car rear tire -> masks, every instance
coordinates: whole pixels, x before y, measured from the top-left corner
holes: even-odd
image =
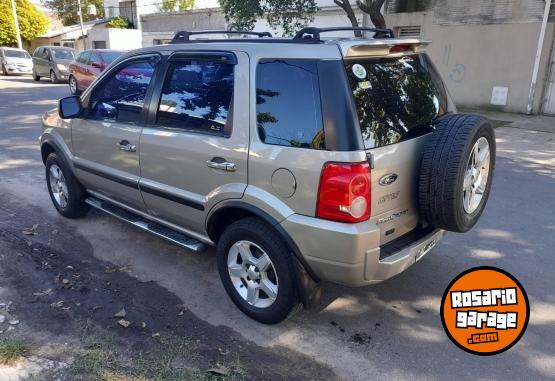
[[[46,160],[45,173],[48,190],[52,201],[59,213],[68,218],[77,218],[82,216],[89,210],[89,206],[83,201],[85,194],[85,190],[78,182],[66,163],[55,153],[51,153]]]
[[[77,82],[74,76],[70,76],[68,82],[69,87],[72,95],[80,95],[81,93],[81,91],[79,90]]]
[[[420,170],[419,183],[419,206],[422,217],[432,226],[454,232],[466,232],[474,226],[480,217],[486,205],[490,192],[494,173],[496,145],[494,130],[490,121],[482,116],[463,114],[442,116],[436,125],[436,129],[425,148]]]
[[[32,76],[33,76],[34,81],[40,81],[40,79],[41,77],[37,75],[35,71],[33,70]]]
[[[249,217],[235,222],[226,229],[220,238],[218,244],[218,268],[221,280],[226,291],[232,300],[240,310],[253,319],[265,324],[273,324],[278,323],[293,315],[300,308],[300,301],[294,264],[291,252],[286,244],[272,227],[258,218]]]
[[[52,69],[50,72],[50,79],[51,83],[56,84],[58,83],[58,79],[54,71]]]

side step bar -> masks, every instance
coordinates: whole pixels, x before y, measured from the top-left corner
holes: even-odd
[[[88,205],[107,213],[119,219],[127,222],[139,228],[180,246],[195,252],[201,252],[207,249],[207,245],[206,244],[179,232],[148,220],[138,215],[123,209],[108,202],[94,197],[89,197],[84,200]]]

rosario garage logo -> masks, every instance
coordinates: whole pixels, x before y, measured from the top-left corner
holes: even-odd
[[[443,326],[449,338],[462,349],[470,353],[478,355],[492,355],[500,353],[512,347],[523,335],[528,323],[530,310],[527,296],[521,284],[510,274],[503,270],[492,267],[478,267],[466,271],[457,276],[448,286],[443,296],[441,304],[441,316]]]

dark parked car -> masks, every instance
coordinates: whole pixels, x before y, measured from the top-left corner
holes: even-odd
[[[107,67],[117,58],[122,55],[125,51],[110,50],[102,49],[97,49],[95,50],[88,50],[81,52],[69,66],[69,86],[72,94],[77,95],[87,88],[102,71]]]
[[[49,77],[52,83],[56,83],[68,80],[68,66],[70,62],[74,60],[76,52],[74,49],[66,47],[54,46],[42,46],[37,48],[33,54],[33,77],[35,81],[39,81],[41,77]]]

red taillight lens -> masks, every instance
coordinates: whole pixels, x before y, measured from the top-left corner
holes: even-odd
[[[368,163],[326,163],[323,168],[321,176],[318,199],[317,210],[317,217],[344,222],[359,222],[367,220],[370,216],[370,168]]]

